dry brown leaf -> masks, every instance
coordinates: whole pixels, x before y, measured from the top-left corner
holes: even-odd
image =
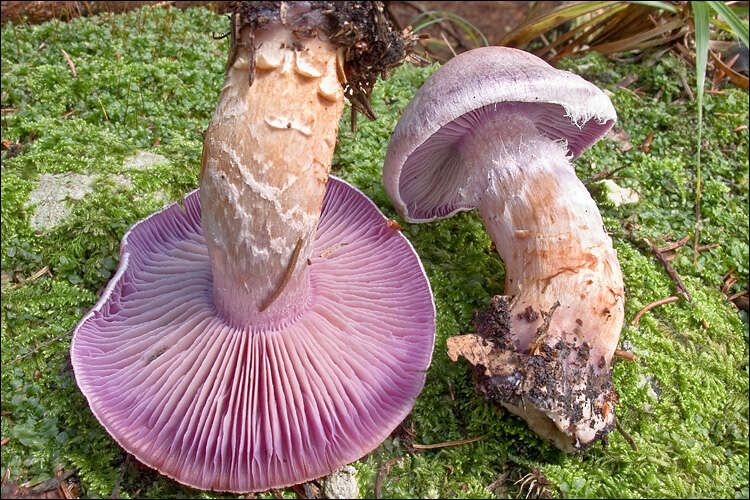
[[[480,336],[475,334],[464,335],[451,337],[447,339],[447,353],[450,359],[455,362],[459,356],[463,356],[474,366],[484,366],[486,375],[490,377],[498,375],[508,375],[518,368],[518,364],[517,354],[510,351],[500,349]]]
[[[727,65],[722,62],[719,56],[717,56],[714,52],[709,50],[709,54],[713,60],[728,77],[731,82],[736,85],[743,88],[747,89],[749,85],[749,78],[735,71]]]
[[[620,148],[624,153],[632,149],[632,145],[629,140],[629,134],[623,128],[619,127],[613,127],[606,133],[606,138],[620,144]]]

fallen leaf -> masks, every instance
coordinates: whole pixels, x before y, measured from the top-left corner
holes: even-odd
[[[607,133],[605,137],[619,144],[622,151],[626,152],[632,149],[632,145],[629,140],[629,135],[623,128],[617,127],[612,127]]]

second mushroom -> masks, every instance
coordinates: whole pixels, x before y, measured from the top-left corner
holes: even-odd
[[[606,233],[598,209],[570,162],[598,140],[616,122],[616,113],[608,97],[597,87],[574,74],[556,69],[529,53],[505,47],[486,47],[460,54],[436,71],[424,84],[404,112],[392,136],[384,165],[384,185],[398,212],[409,222],[426,222],[477,208],[506,268],[505,296],[495,296],[486,310],[474,314],[475,333],[448,338],[448,354],[455,362],[460,354],[475,366],[475,385],[483,394],[526,420],[532,429],[568,453],[586,448],[613,429],[617,394],[612,385],[610,365],[623,323],[624,297],[622,274],[610,237]]]

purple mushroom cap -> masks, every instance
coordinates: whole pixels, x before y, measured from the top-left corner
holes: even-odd
[[[465,52],[453,58],[440,68],[426,81],[406,108],[391,137],[384,164],[384,185],[399,214],[411,222],[425,222],[450,216],[458,211],[476,209],[476,189],[483,184],[486,173],[467,171],[457,153],[469,132],[502,115],[523,115],[530,119],[541,134],[555,141],[565,141],[571,159],[575,159],[609,130],[616,120],[616,113],[608,97],[598,88],[577,75],[556,69],[534,55],[513,48],[490,46]]]
[[[237,492],[258,491],[310,481],[361,457],[378,446],[410,411],[424,383],[434,346],[435,312],[430,286],[418,257],[406,238],[391,227],[372,201],[346,182],[330,177],[310,260],[300,264],[310,266],[310,295],[300,315],[275,328],[233,327],[218,316],[212,298],[212,274],[201,226],[201,210],[198,190],[186,195],[181,206],[176,203],[134,225],[122,239],[120,266],[95,307],[77,324],[70,349],[76,379],[95,416],[119,444],[140,461],[191,487]]]

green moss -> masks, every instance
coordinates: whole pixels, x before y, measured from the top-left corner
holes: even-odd
[[[46,479],[58,463],[77,470],[85,496],[109,496],[122,467],[124,453],[97,422],[75,384],[68,356],[70,329],[95,302],[97,293],[117,268],[120,238],[131,224],[197,187],[202,137],[222,82],[227,41],[210,37],[229,28],[226,19],[203,9],[146,8],[119,16],[103,16],[32,26],[3,25],[2,107],[19,110],[2,116],[2,138],[23,143],[22,153],[12,158],[2,155],[2,436],[12,438],[2,449],[2,462],[20,482]],[[694,299],[654,308],[635,327],[627,326],[620,337],[639,356],[639,363],[615,362],[614,380],[620,394],[618,417],[638,445],[637,453],[615,432],[606,449],[597,444],[582,457],[564,455],[534,435],[523,422],[498,410],[474,392],[467,363],[451,363],[445,353],[445,338],[468,331],[471,313],[503,290],[504,268],[477,215],[469,212],[425,225],[400,224],[421,257],[436,297],[438,342],[425,387],[408,419],[422,444],[485,436],[480,442],[410,454],[396,435],[355,464],[362,496],[372,496],[376,474],[386,459],[403,456],[383,483],[384,497],[492,497],[486,487],[506,472],[508,480],[495,491],[504,496],[527,495],[513,484],[535,467],[548,477],[554,495],[615,497],[748,496],[748,322],[719,293],[723,274],[734,267],[739,281],[732,291],[748,288],[748,131],[733,131],[748,120],[747,91],[726,87],[724,95],[706,95],[704,128],[701,244],[720,243],[719,247],[699,253],[697,268],[689,245],[681,250],[673,263]],[[660,243],[692,234],[695,187],[695,104],[682,96],[680,74],[691,75],[681,61],[665,56],[649,65],[615,64],[597,55],[563,61],[563,65],[610,91],[622,126],[634,147],[625,153],[617,142],[602,140],[574,164],[582,180],[606,168],[624,167],[617,182],[640,192],[640,203],[615,207],[592,189],[617,250],[625,277],[627,321],[647,303],[674,294],[674,284],[655,260],[632,245],[627,230]],[[361,188],[390,217],[397,217],[382,186],[381,169],[389,135],[414,92],[435,68],[404,67],[374,89],[373,106],[380,119],[370,123],[360,117],[357,134],[351,132],[348,112],[341,121],[333,172]],[[95,174],[94,193],[70,205],[74,211],[60,225],[38,234],[30,228],[29,196],[40,174],[64,172]],[[226,497],[190,489],[131,463],[119,492],[124,497]],[[124,169],[123,159],[139,149],[163,154],[170,161],[144,172]],[[47,264],[53,273],[16,288],[7,279],[32,274]],[[639,96],[614,85],[630,73],[638,73]],[[74,79],[60,49],[72,56],[78,76]],[[111,179],[116,173],[130,179],[132,187],[121,186]],[[654,132],[648,154],[637,148]]]

